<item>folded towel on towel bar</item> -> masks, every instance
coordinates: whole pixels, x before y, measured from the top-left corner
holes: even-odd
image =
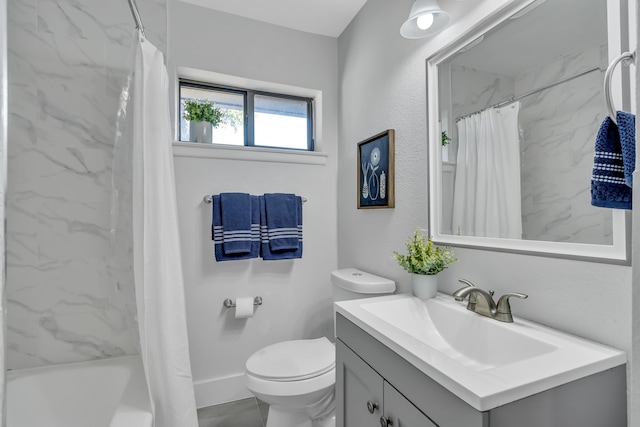
[[[247,253],[251,251],[252,212],[251,205],[251,196],[246,193],[220,193],[221,224],[223,233],[223,250],[226,255],[232,254]]]
[[[293,194],[272,193],[266,194],[260,198],[261,243],[261,255],[264,260],[274,260],[302,258],[302,198]]]
[[[260,253],[260,208],[259,197],[247,195],[240,197],[236,197],[239,193],[224,193],[212,196],[212,238],[214,242],[214,252],[217,261],[224,261],[257,258]],[[231,209],[234,205],[236,209]]]

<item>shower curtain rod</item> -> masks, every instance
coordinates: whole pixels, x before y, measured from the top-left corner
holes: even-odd
[[[136,24],[136,28],[139,30],[143,37],[147,37],[145,35],[144,28],[135,0],[128,0],[130,8]]]
[[[469,114],[460,117],[456,119],[456,123],[461,120],[490,109],[499,107],[504,106],[541,91],[552,88],[559,85],[583,76],[597,70],[601,71],[600,67],[594,67],[584,71],[548,85],[528,92],[508,100],[502,101],[498,103]]]

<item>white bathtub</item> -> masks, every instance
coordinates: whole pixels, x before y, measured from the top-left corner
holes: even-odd
[[[102,360],[9,371],[7,375],[7,425],[13,427],[33,427],[37,426],[60,427],[152,427],[152,417],[145,378],[139,355]]]

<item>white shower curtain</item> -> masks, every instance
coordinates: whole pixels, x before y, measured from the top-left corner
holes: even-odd
[[[457,121],[458,141],[458,152],[456,166],[452,224],[454,232],[466,236],[498,237],[518,239],[522,238],[520,156],[518,117],[520,104],[517,102],[501,108],[491,108]]]
[[[139,37],[135,61],[133,142],[133,222],[134,270],[137,316],[139,328],[141,352],[153,406],[155,427],[198,427],[188,345],[183,277],[182,272],[171,136],[168,97],[168,78],[163,56],[150,42]]]

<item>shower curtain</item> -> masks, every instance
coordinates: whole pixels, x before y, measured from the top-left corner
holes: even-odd
[[[454,195],[452,224],[454,232],[467,236],[497,237],[518,239],[522,238],[520,159],[518,116],[520,104],[516,102],[502,108],[490,108],[457,121],[458,141],[458,149],[454,187]]]
[[[138,327],[140,350],[151,398],[155,427],[198,427],[188,345],[183,277],[182,272],[168,99],[168,77],[162,53],[140,35],[136,34],[133,69],[122,92],[113,164],[114,205],[112,209],[112,233],[116,242],[115,248],[120,261],[118,283],[127,283],[127,272],[135,290],[135,308]],[[131,114],[130,94],[133,100],[133,118]]]

